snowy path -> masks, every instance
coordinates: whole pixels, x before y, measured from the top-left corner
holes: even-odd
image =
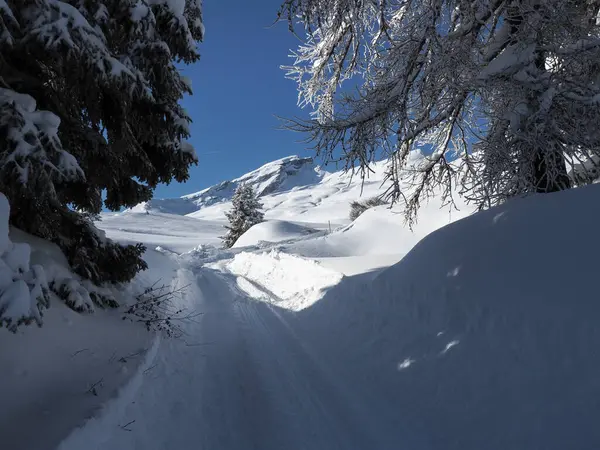
[[[121,426],[133,421],[125,430],[116,426],[97,423],[77,431],[61,446],[62,450],[89,448],[117,450],[134,449],[274,449],[353,449],[386,448],[377,441],[381,434],[376,428],[376,412],[370,413],[348,392],[323,364],[319,364],[277,311],[267,303],[255,301],[236,288],[234,275],[202,268],[194,273],[182,269],[179,273],[180,283],[191,284],[186,299],[188,306],[204,313],[199,321],[188,325],[185,341],[163,341],[152,367],[144,376],[144,383],[120,419]]]

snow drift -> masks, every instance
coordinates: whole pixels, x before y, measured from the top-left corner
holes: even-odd
[[[273,243],[310,236],[319,231],[299,224],[286,221],[270,220],[255,225],[247,231],[237,240],[233,246],[235,248],[242,247],[255,246],[261,243]]]
[[[324,267],[313,261],[273,250],[268,253],[257,254],[244,252],[236,255],[226,266],[229,271],[237,276],[238,287],[247,293],[250,297],[269,302],[288,310],[299,311],[308,307],[321,298],[324,291],[340,282],[343,276],[339,273]]]
[[[360,277],[350,278],[336,286],[310,308],[298,313],[296,324],[328,363],[353,386],[359,386],[365,402],[378,411],[378,419],[388,431],[400,423],[428,449],[597,449],[600,445],[600,430],[596,423],[600,415],[598,370],[600,365],[598,317],[600,313],[597,282],[599,243],[592,237],[600,220],[600,211],[593,207],[600,200],[600,185],[585,188],[518,200],[446,226],[423,239],[406,257],[368,284]],[[387,448],[397,448],[403,439],[390,433]]]

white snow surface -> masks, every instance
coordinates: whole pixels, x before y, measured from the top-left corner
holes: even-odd
[[[267,220],[252,227],[241,236],[232,247],[236,248],[243,247],[254,246],[266,243],[272,243],[297,239],[303,237],[310,236],[318,233],[318,230],[295,223],[278,220]]]
[[[82,449],[180,448],[233,449],[493,449],[596,449],[600,444],[597,370],[600,366],[596,277],[598,244],[593,239],[580,246],[569,237],[594,234],[600,215],[595,205],[600,198],[600,185],[565,192],[514,200],[505,205],[446,225],[420,239],[402,239],[392,249],[401,262],[369,273],[360,259],[379,255],[378,231],[390,238],[402,225],[392,226],[395,215],[383,207],[367,212],[353,225],[323,236],[245,247],[209,255],[197,250],[171,258],[179,263],[177,283],[190,286],[182,304],[203,314],[197,322],[187,323],[185,340],[163,341],[136,392],[117,400],[86,426],[75,431],[61,446],[61,450]],[[353,276],[345,276],[322,261],[339,258],[355,268]],[[325,246],[321,262],[293,253],[295,248],[314,253]],[[431,215],[432,224],[418,223],[424,236],[442,216]],[[118,426],[130,423],[126,432]]]
[[[596,273],[600,244],[593,239],[573,240],[573,236],[593,236],[600,218],[598,185],[558,193],[513,200],[498,208],[472,215],[464,204],[450,216],[436,197],[424,206],[413,232],[407,229],[397,208],[376,207],[349,225],[348,201],[357,199],[361,186],[339,173],[330,173],[309,184],[277,189],[263,197],[270,220],[250,230],[239,247],[227,250],[216,248],[223,221],[215,212],[226,207],[227,201],[203,207],[188,217],[149,209],[108,216],[98,224],[111,238],[144,241],[151,249],[146,256],[151,269],[135,280],[143,285],[162,276],[175,287],[187,287],[177,306],[202,315],[181,323],[185,333],[181,339],[146,342],[131,379],[84,425],[74,430],[59,446],[60,450],[191,449],[376,449],[447,450],[600,448],[600,431],[595,423],[600,415],[598,371],[600,367]],[[377,176],[365,186],[365,196],[377,194]],[[121,349],[122,343],[99,343],[100,349]],[[110,334],[119,342],[122,331]],[[305,227],[321,232],[304,234]]]
[[[63,301],[51,294],[49,308],[44,310],[43,327],[22,326],[13,334],[0,327],[0,396],[2,403],[0,410],[0,434],[3,448],[14,450],[43,450],[55,448],[73,429],[95,415],[102,405],[117,394],[123,383],[127,382],[142,362],[153,337],[137,324],[121,320],[121,311],[97,309],[93,314],[80,314],[66,307]],[[54,245],[12,229],[10,240],[29,247],[32,267],[43,267],[49,282],[68,278],[71,283],[77,280],[69,270],[64,256]],[[140,285],[145,286],[160,273],[167,283],[170,269],[166,258],[155,252],[147,252],[146,258],[154,269],[140,276]]]
[[[219,265],[209,266],[224,269],[236,275],[236,282],[239,288],[254,298],[258,298],[274,304],[279,307],[294,311],[299,311],[308,307],[320,299],[325,291],[339,283],[344,276],[340,273],[322,266],[317,262],[274,250],[257,254],[244,252],[237,255],[223,267]]]
[[[126,211],[118,214],[104,214],[101,221],[97,223],[97,226],[107,232],[109,236],[128,243],[143,242],[150,248],[160,247],[164,250],[179,253],[188,251],[202,244],[220,245],[220,236],[226,232],[223,226],[225,218],[220,221],[199,220],[183,216],[151,211],[144,212]]]

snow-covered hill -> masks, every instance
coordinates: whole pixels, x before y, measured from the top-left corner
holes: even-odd
[[[327,171],[310,158],[291,156],[267,164],[238,178],[220,183],[195,193],[176,198],[154,199],[128,210],[123,214],[158,213],[173,215],[184,215],[192,218],[221,223],[225,221],[225,212],[231,208],[231,198],[237,186],[241,183],[249,184],[254,188],[264,206],[266,219],[293,222],[311,228],[326,230],[349,224],[349,202],[379,195],[383,192],[386,163],[382,162],[373,164],[367,178],[363,180],[358,175],[339,170]],[[456,214],[446,208],[443,213],[445,223],[464,216],[474,210],[459,200]],[[408,169],[423,160],[423,154],[414,151],[408,162]],[[434,199],[431,208],[425,207],[426,211],[438,209],[442,204]],[[406,184],[406,190],[411,188]]]
[[[261,167],[235,179],[226,181],[194,193],[179,198],[161,199],[156,199],[140,204],[132,210],[136,212],[151,211],[183,215],[195,212],[202,208],[231,200],[233,194],[238,186],[243,183],[252,186],[257,195],[262,197],[278,192],[284,192],[302,186],[308,186],[319,182],[326,173],[318,166],[314,162],[312,158],[304,158],[296,156],[291,156],[265,164]]]
[[[600,428],[596,427],[600,414],[598,372],[600,365],[600,335],[597,324],[600,307],[595,277],[599,266],[596,258],[600,245],[595,239],[572,240],[574,236],[594,236],[600,213],[594,206],[600,199],[600,185],[512,201],[442,228],[422,239],[400,262],[374,277],[368,273],[344,279],[332,287],[327,285],[317,297],[310,287],[321,288],[328,269],[311,276],[315,283],[298,276],[298,257],[272,251],[261,255],[240,254],[222,267],[238,276],[238,286],[254,298],[295,313],[280,312],[309,347],[315,350],[315,358],[341,378],[362,408],[372,411],[377,424],[363,424],[363,430],[372,425],[379,440],[375,448],[444,449],[508,449],[515,450],[576,448],[580,450],[600,448]],[[382,230],[379,213],[373,210],[338,251],[351,255],[357,244],[372,241],[373,230]],[[320,249],[327,241],[314,242],[310,246]],[[292,253],[294,244],[284,250]]]
[[[351,224],[329,233],[316,233],[284,221],[264,223],[244,236],[243,247],[227,251],[202,248],[170,258],[180,264],[179,282],[191,286],[185,304],[203,312],[201,322],[189,324],[185,343],[173,343],[161,350],[143,388],[106,408],[103,415],[65,440],[61,450],[76,450],[85,446],[96,449],[163,448],[168,446],[243,449],[249,444],[269,450],[310,448],[448,450],[510,449],[515,450],[576,448],[594,450],[600,447],[597,371],[600,367],[596,274],[599,245],[592,239],[579,246],[572,236],[593,236],[600,216],[594,206],[600,198],[600,185],[510,201],[506,205],[447,224],[449,217],[436,198],[424,206],[414,234],[405,228],[397,212],[380,207],[368,211]],[[332,191],[325,201],[344,204],[332,215],[348,209],[344,190]],[[290,191],[279,214],[294,211],[294,191]],[[329,185],[327,176],[304,194],[313,195]],[[135,228],[136,213],[116,217]],[[152,213],[143,216],[157,224],[166,216]],[[118,425],[135,421],[131,431],[123,433]]]
[[[261,196],[267,222],[257,226],[241,238],[235,247],[268,247],[268,243],[278,243],[289,252],[317,259],[345,273],[354,273],[358,270],[388,265],[399,260],[418,241],[432,231],[472,213],[474,209],[457,198],[457,208],[444,207],[440,198],[434,197],[422,205],[418,221],[412,230],[405,224],[401,204],[391,207],[383,206],[367,212],[366,216],[373,215],[374,222],[360,218],[352,225],[349,218],[350,202],[379,195],[383,192],[386,162],[373,163],[367,179],[340,170],[331,172],[325,171],[311,159],[292,156],[265,165],[240,177],[180,198],[155,199],[119,214],[105,214],[98,226],[115,239],[130,242],[142,241],[152,248],[158,247],[179,253],[191,250],[200,245],[219,246],[226,222],[225,214],[231,207],[231,195],[240,182],[251,184]],[[409,169],[422,161],[424,155],[414,151],[408,162]],[[359,258],[362,269],[357,269],[353,257]],[[404,187],[409,192],[411,187],[406,181]]]
[[[399,205],[391,209],[381,206],[368,210],[351,224],[347,218],[350,202],[361,197],[361,182],[341,172],[321,173],[306,183],[298,172],[261,197],[270,220],[251,228],[232,250],[218,248],[228,197],[186,215],[167,213],[150,206],[104,217],[99,224],[112,239],[146,242],[150,270],[137,276],[138,285],[160,280],[186,289],[176,306],[199,314],[196,319],[182,324],[185,338],[144,349],[142,362],[129,384],[83,427],[62,443],[60,450],[97,449],[109,450],[177,448],[278,449],[380,449],[447,450],[600,448],[597,372],[600,367],[596,276],[599,244],[591,238],[580,244],[572,238],[594,236],[600,215],[594,206],[600,199],[600,185],[516,200],[476,215],[468,205],[459,204],[459,211],[444,209],[438,196],[423,205],[413,231],[405,227]],[[19,379],[21,392],[28,385],[20,375],[31,368],[25,352],[14,355],[11,383]],[[22,438],[16,431],[11,434],[11,448],[43,448],[43,435]],[[49,348],[47,357],[72,367],[79,339],[68,350]],[[379,194],[384,166],[375,165],[373,177],[365,183],[363,197]],[[21,416],[46,409],[44,398],[22,409]],[[78,372],[72,384],[90,382],[88,372]],[[80,412],[85,404],[75,398],[72,410]],[[110,374],[114,368],[108,363],[95,369]],[[104,356],[108,349],[94,341],[94,349]],[[80,422],[71,418],[60,427]]]

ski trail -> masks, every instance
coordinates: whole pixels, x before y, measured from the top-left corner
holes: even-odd
[[[153,365],[146,371],[143,384],[131,402],[125,407],[119,422],[122,427],[114,426],[114,416],[110,422],[112,427],[85,427],[75,432],[61,445],[60,450],[80,449],[82,441],[88,449],[108,450],[143,449],[196,449],[319,450],[384,448],[377,443],[377,436],[356,411],[356,403],[342,394],[334,382],[307,351],[270,305],[253,300],[236,288],[234,277],[208,269],[200,269],[195,272],[181,269],[179,273],[180,284],[192,284],[183,300],[189,310],[201,312],[200,320],[186,325],[184,340],[163,340]]]

